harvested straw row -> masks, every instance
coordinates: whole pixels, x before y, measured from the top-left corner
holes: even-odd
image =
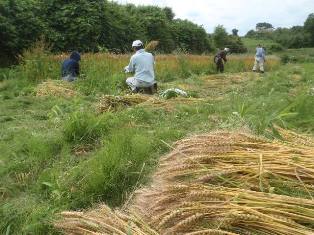
[[[149,235],[152,234],[273,234],[288,235],[301,234],[306,235],[313,234],[314,230],[306,226],[314,223],[314,215],[313,217],[314,203],[312,200],[300,199],[236,189],[232,189],[210,185],[212,186],[188,185],[170,185],[160,190],[157,188],[145,193],[145,204],[141,206],[137,205],[127,213],[119,211],[112,212],[108,207],[103,206],[96,210],[87,213],[77,212],[63,212],[63,220],[56,223],[56,226],[69,234],[136,234],[140,235],[145,234]],[[137,213],[144,213],[144,220]],[[141,211],[145,205],[145,211]],[[150,196],[152,200],[147,200]]]
[[[147,107],[151,107],[163,109],[166,111],[170,112],[183,105],[196,105],[206,101],[205,99],[197,98],[187,98],[177,97],[175,98],[166,100],[158,98],[149,100],[149,101],[142,104],[140,105]]]
[[[143,95],[139,94],[135,94],[133,95],[117,96],[105,95],[101,97],[97,105],[97,109],[99,113],[114,111],[118,111],[124,108],[131,107],[131,106],[140,105],[146,107],[150,107],[161,108],[170,111],[174,110],[178,105],[190,104],[196,104],[204,101],[204,99],[186,98],[176,98],[168,100],[164,100],[154,96]]]
[[[131,215],[127,215],[120,211],[113,211],[108,207],[103,205],[97,209],[89,213],[77,212],[64,212],[61,214],[63,219],[54,225],[61,230],[62,230],[68,234],[90,235],[103,234],[108,234],[127,235],[131,234],[142,235],[158,235],[158,233],[152,229],[143,221],[135,214]]]
[[[314,142],[310,138],[302,145],[296,146],[288,142],[300,137],[295,134],[286,142],[270,141],[244,133],[217,132],[212,134],[195,136],[178,142],[172,152],[160,161],[160,165],[154,177],[151,186],[138,190],[132,203],[124,213],[118,211],[110,212],[101,209],[81,214],[79,219],[76,215],[64,215],[63,220],[55,224],[69,234],[125,234],[130,223],[135,226],[131,234],[224,234],[228,235],[241,234],[307,235],[314,234],[314,202],[311,198],[313,193],[314,173],[313,155],[314,149],[310,144]],[[295,197],[291,196],[281,195],[279,182],[283,185],[281,190],[288,189],[299,193]],[[108,225],[123,232],[108,230]],[[91,221],[97,225],[90,226]],[[137,224],[132,218],[137,218]]]
[[[161,190],[158,186],[142,192],[138,200],[141,199],[135,206],[141,214],[145,215],[151,226],[159,230],[163,234],[173,231],[173,234],[186,233],[191,232],[196,229],[202,230],[219,228],[223,230],[236,233],[238,228],[245,223],[247,231],[259,230],[263,235],[267,232],[275,234],[291,234],[298,232],[297,234],[309,234],[314,231],[303,225],[313,224],[314,220],[313,209],[314,211],[314,202],[310,200],[272,194],[268,194],[246,190],[226,188],[213,185],[208,186],[204,186],[197,184],[187,184],[185,185],[169,185]],[[281,233],[271,226],[273,222],[279,227],[285,227],[285,233]],[[257,223],[262,228],[256,228]],[[185,222],[186,227],[182,226]]]
[[[68,98],[77,95],[77,92],[74,90],[73,85],[69,83],[64,81],[54,80],[48,80],[38,85],[36,91],[36,96],[40,97],[47,96],[65,97]]]
[[[97,109],[100,113],[112,111],[117,111],[123,108],[125,108],[139,104],[147,101],[152,98],[150,96],[142,95],[137,94],[137,95],[116,96],[106,95],[102,96],[97,106]]]
[[[290,142],[291,145],[299,146],[302,145],[313,147],[314,147],[314,142],[311,138],[304,135],[301,135],[296,133],[292,131],[286,130],[277,126],[276,129],[279,130],[280,134],[283,138],[285,141]]]
[[[165,181],[170,182],[181,181],[187,179],[191,182],[205,183],[213,183],[230,187],[239,187],[256,191],[281,193],[289,187],[293,187],[294,191],[300,193],[304,197],[313,198],[314,192],[314,161],[313,156],[314,148],[304,145],[296,147],[288,143],[271,142],[266,140],[257,138],[249,135],[224,133],[222,132],[217,134],[198,136],[178,142],[174,151],[161,160],[160,167],[156,174],[156,177]],[[309,146],[311,142],[310,139],[305,143]]]

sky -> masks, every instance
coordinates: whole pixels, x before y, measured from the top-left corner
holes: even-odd
[[[314,13],[314,0],[115,0],[116,2],[123,3],[132,3],[138,5],[157,5],[163,7],[171,7],[176,15],[176,18],[187,19],[204,27],[208,33],[212,33],[216,25],[222,24],[230,33],[233,28],[238,28],[240,35],[244,35],[251,29],[255,29],[256,23],[263,22],[271,23],[275,27],[289,27],[297,25],[302,25],[310,13]]]

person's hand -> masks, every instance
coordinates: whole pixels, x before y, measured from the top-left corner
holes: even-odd
[[[127,65],[124,69],[124,73],[129,73],[130,72],[128,68],[128,67]]]

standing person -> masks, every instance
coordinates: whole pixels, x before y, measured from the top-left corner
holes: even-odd
[[[134,77],[131,77],[126,80],[127,85],[131,88],[132,92],[138,93],[141,89],[146,90],[150,90],[149,94],[154,92],[152,91],[157,89],[157,84],[155,80],[154,63],[154,57],[152,54],[145,51],[143,43],[139,40],[137,40],[132,43],[132,47],[135,52],[135,54],[131,57],[129,65],[125,67],[125,73],[135,73]]]
[[[66,59],[62,64],[61,71],[62,76],[62,80],[70,82],[77,80],[77,76],[78,77],[80,73],[80,69],[79,62],[81,59],[81,58],[80,54],[76,51],[75,51],[71,53],[70,58]]]
[[[253,72],[256,72],[258,68],[260,72],[263,73],[264,73],[265,54],[265,49],[259,44],[256,49],[255,61],[253,69]]]
[[[224,71],[224,63],[228,62],[227,61],[227,55],[230,50],[229,48],[224,48],[226,49],[221,50],[215,55],[214,59],[215,65],[216,63],[217,72],[219,72],[223,73]]]

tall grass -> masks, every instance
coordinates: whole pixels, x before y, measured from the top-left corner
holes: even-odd
[[[104,53],[100,53],[92,54],[88,53],[82,55],[81,66],[81,74],[79,82],[77,82],[77,86],[80,91],[87,95],[99,93],[116,94],[125,89],[125,80],[129,75],[124,74],[123,69],[129,62],[131,55],[119,55]],[[185,79],[190,77],[194,74],[198,75],[203,74],[215,74],[216,70],[213,60],[213,56],[203,56],[184,54],[179,54],[175,55],[158,55],[155,57],[156,61],[156,77],[157,81],[164,82],[172,81],[178,79]],[[62,61],[68,57],[66,54],[52,55],[47,52],[47,46],[40,40],[35,46],[24,52],[22,62],[19,68],[20,72],[17,76],[33,82],[38,82],[49,79],[60,79],[61,74],[60,70]],[[246,55],[231,55],[226,66],[226,72],[242,72],[251,71],[254,61],[254,57]],[[280,60],[275,57],[269,57],[266,66],[267,71],[272,71],[278,68],[280,64]]]

